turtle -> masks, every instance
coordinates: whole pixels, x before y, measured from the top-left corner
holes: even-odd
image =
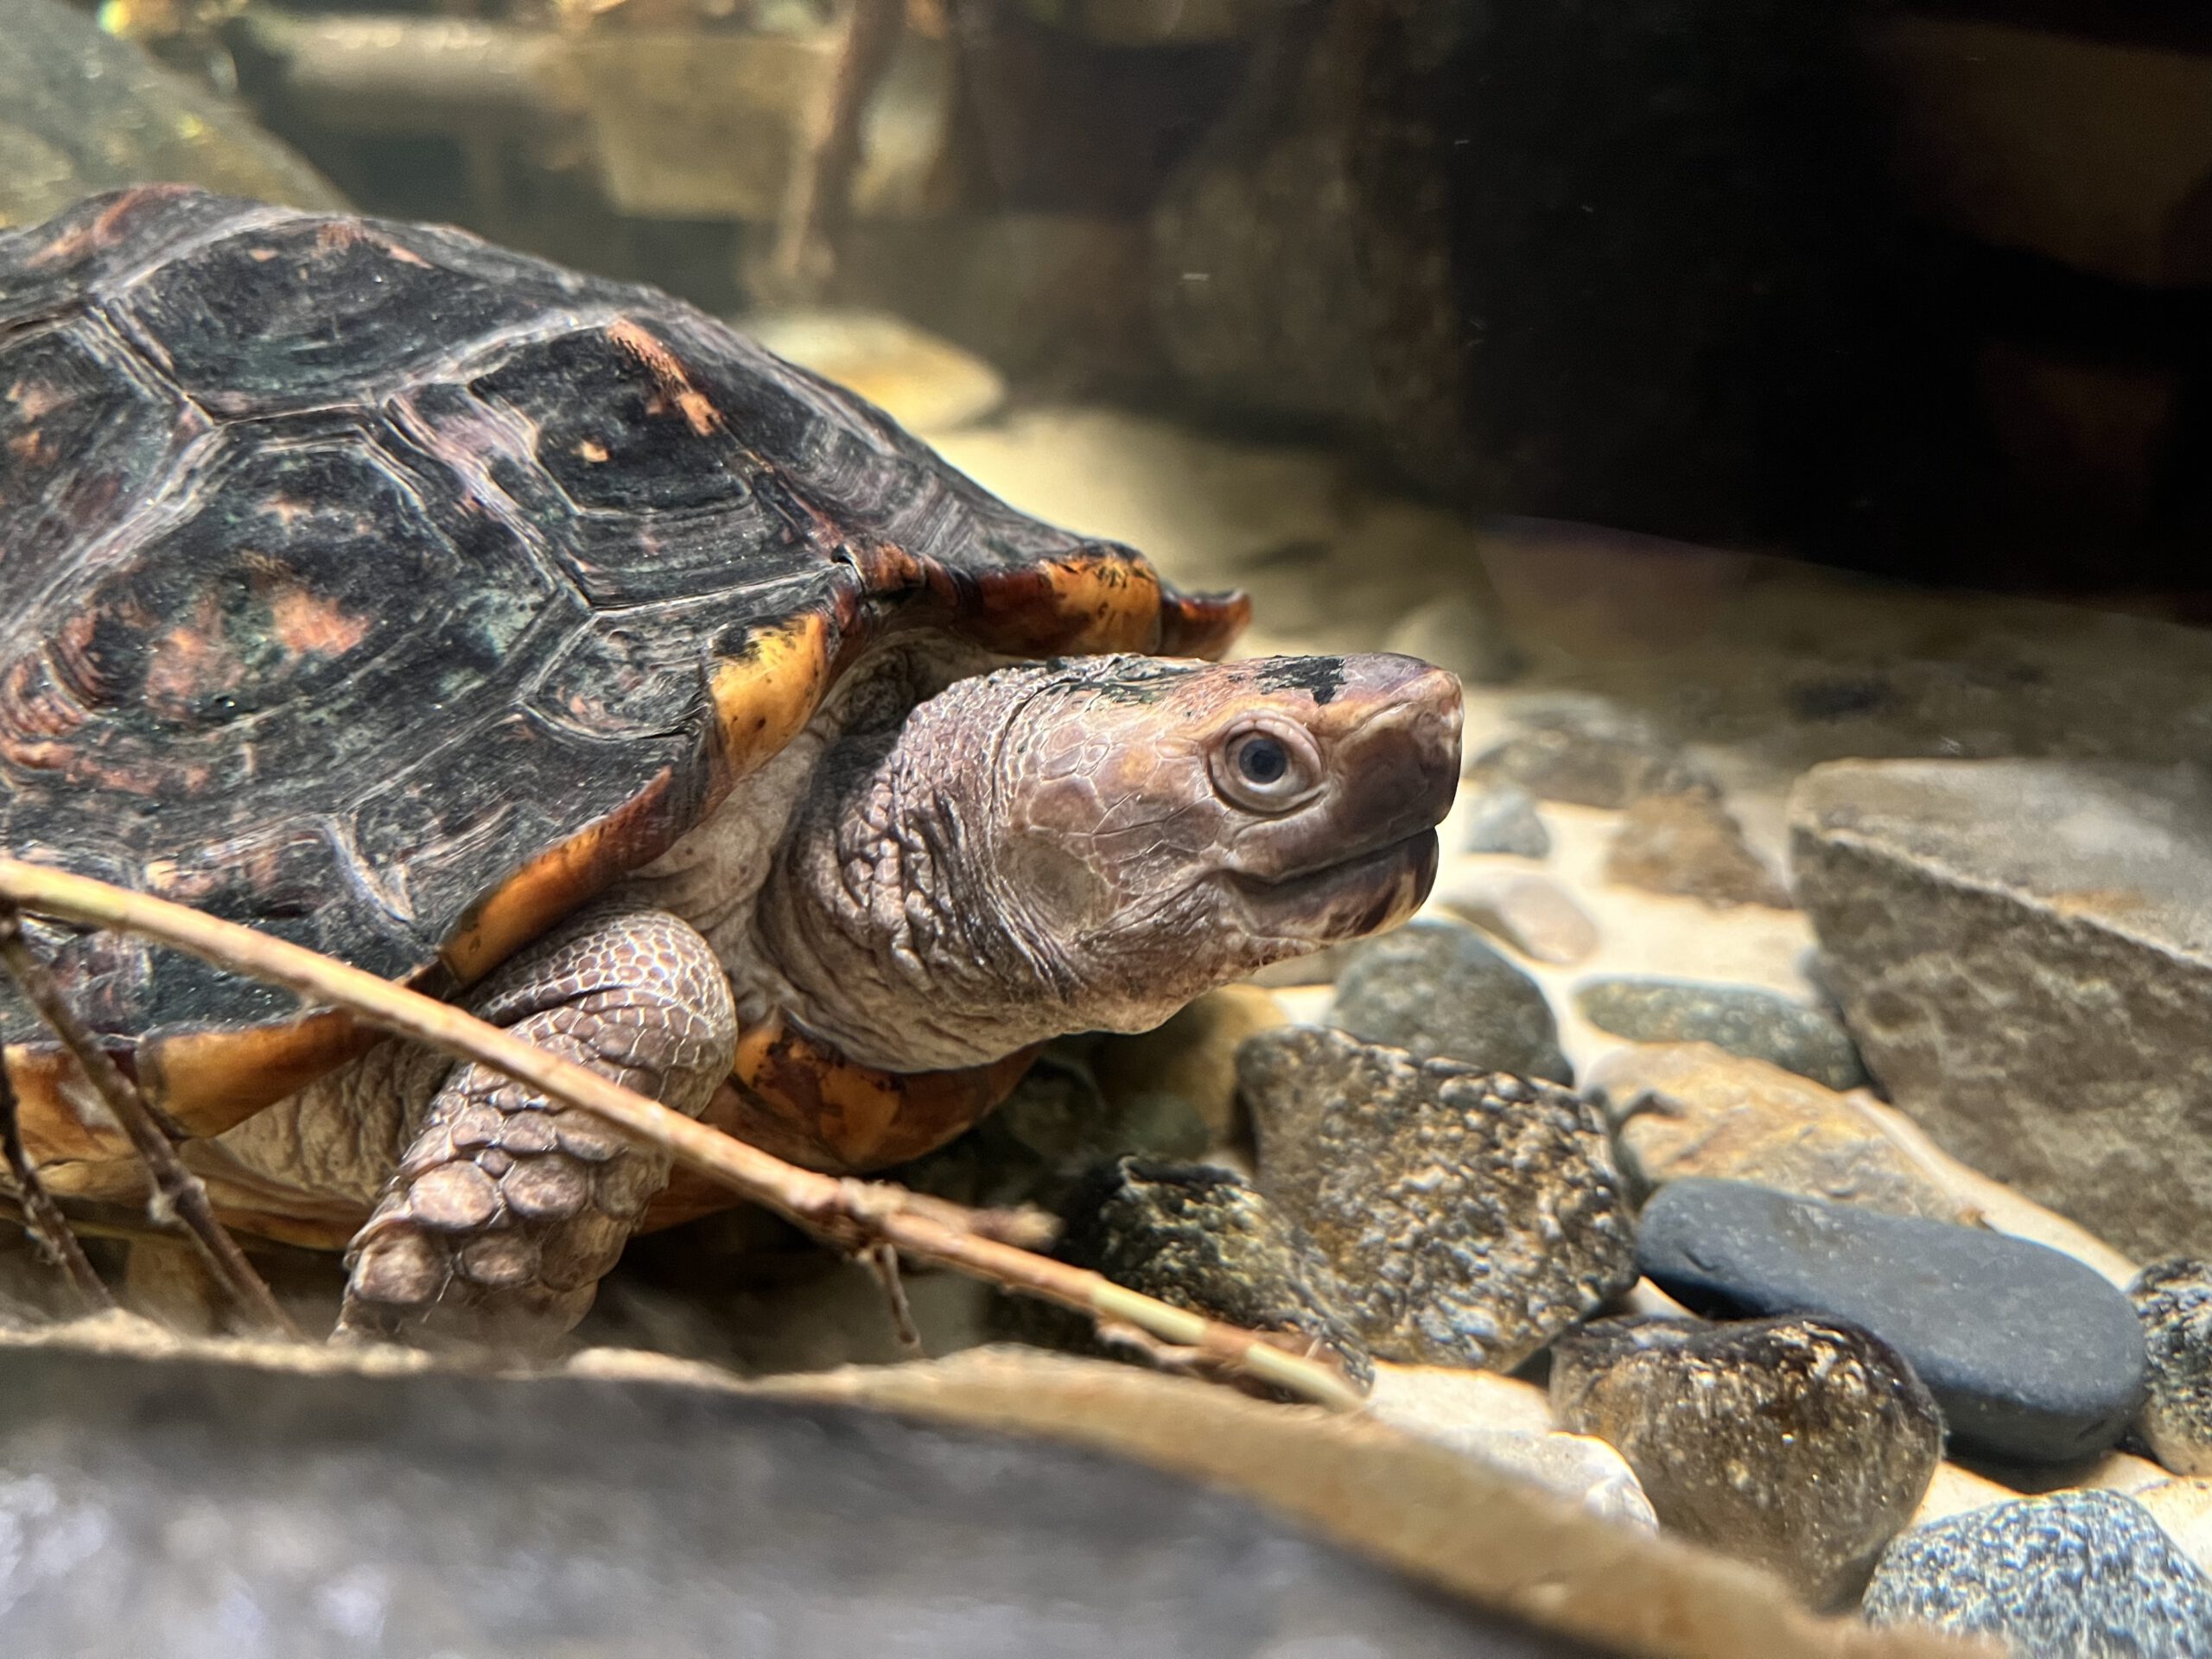
[[[105,33],[87,13],[59,0],[0,0],[0,229],[36,224],[92,193],[158,180],[181,180],[215,189],[265,197],[303,209],[342,209],[348,205],[335,187],[293,150],[261,129],[238,107],[160,63],[138,45]]]
[[[1459,683],[1424,661],[1385,653],[1222,660],[1249,614],[1244,596],[1181,592],[1131,547],[1053,527],[999,500],[865,402],[658,290],[579,274],[443,227],[279,207],[175,186],[96,196],[41,226],[0,236],[0,842],[11,855],[200,906],[431,994],[810,1168],[858,1174],[913,1158],[950,1140],[1008,1094],[1041,1043],[1065,1033],[1150,1028],[1213,985],[1401,921],[1425,899],[1459,770]],[[34,939],[86,1021],[146,1093],[232,1227],[346,1255],[340,1334],[425,1344],[557,1342],[632,1235],[729,1202],[591,1116],[265,987],[117,933],[39,925]],[[59,1192],[120,1200],[143,1192],[118,1135],[41,1027],[10,1008],[0,1032],[29,1154]]]

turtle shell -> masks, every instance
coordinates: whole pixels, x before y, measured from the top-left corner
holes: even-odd
[[[440,995],[467,984],[626,871],[657,856],[803,727],[839,673],[890,631],[934,630],[1005,657],[1119,650],[1213,652],[1242,626],[1243,601],[1174,594],[1136,552],[1048,527],[995,499],[871,406],[656,290],[591,279],[446,229],[292,212],[169,186],[93,199],[40,228],[0,236],[0,844],[15,855],[200,906]],[[119,934],[46,929],[41,943],[75,1002],[183,1133],[215,1134],[366,1046],[347,1018]],[[32,1154],[47,1163],[111,1156],[113,1133],[69,1108],[60,1061],[27,1014],[0,1014]]]

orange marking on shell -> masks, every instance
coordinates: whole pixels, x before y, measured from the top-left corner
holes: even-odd
[[[270,601],[273,634],[288,656],[296,658],[308,656],[340,657],[356,647],[367,634],[371,625],[367,618],[348,615],[328,598],[294,587],[276,595]]]
[[[191,1134],[207,1137],[222,1132],[366,1051],[380,1036],[343,1011],[325,1009],[288,1023],[236,1030],[186,1032],[152,1037],[138,1045],[137,1071],[142,1086],[171,1119]]]
[[[64,395],[51,386],[18,380],[10,387],[6,396],[24,421],[36,422],[65,403]]]
[[[16,1044],[4,1048],[4,1065],[16,1097],[19,1128],[26,1153],[35,1167],[73,1163],[99,1163],[129,1155],[128,1143],[119,1128],[106,1121],[105,1109],[97,1103],[72,1060],[54,1045]]]
[[[156,714],[167,719],[188,719],[200,697],[234,689],[244,678],[244,667],[228,652],[222,636],[219,608],[213,595],[202,594],[195,603],[193,619],[161,634],[150,649],[143,685],[146,703]]]
[[[328,220],[318,227],[315,246],[318,254],[341,251],[359,245],[368,239],[364,227],[357,221],[340,218]]]
[[[609,452],[606,448],[592,440],[582,440],[576,444],[575,453],[587,462],[594,464],[602,463],[609,459]]]
[[[440,951],[441,958],[464,985],[471,983],[565,915],[598,894],[620,876],[662,853],[683,826],[671,822],[668,806],[671,775],[664,770],[634,799],[568,840],[536,855],[476,906]]]
[[[84,226],[55,240],[25,262],[27,268],[36,268],[109,245],[118,237],[122,220],[132,211],[148,201],[162,200],[191,193],[194,187],[174,184],[142,185],[125,191],[88,226]]]
[[[423,269],[431,269],[431,263],[411,250],[392,242],[378,238],[378,244],[389,257],[398,263]]]
[[[662,396],[678,408],[696,435],[703,436],[724,425],[722,416],[692,385],[678,360],[664,345],[637,323],[626,319],[613,323],[607,329],[608,337],[639,359],[652,376]]]
[[[898,1074],[860,1065],[779,1019],[741,1035],[731,1078],[718,1090],[702,1120],[766,1151],[806,1167],[835,1173],[861,1173],[917,1158],[944,1144],[979,1122],[1009,1096],[1039,1052],[1033,1046],[985,1066],[957,1071]],[[655,1230],[728,1208],[736,1201],[726,1188],[681,1168],[647,1209],[644,1227]]]
[[[747,775],[790,742],[810,719],[830,680],[836,647],[829,620],[811,612],[752,635],[742,656],[716,664],[709,685],[721,731],[720,784],[725,786]]]
[[[49,464],[57,457],[40,430],[34,428],[19,433],[10,439],[8,447],[10,453],[19,463],[28,466],[42,466]]]

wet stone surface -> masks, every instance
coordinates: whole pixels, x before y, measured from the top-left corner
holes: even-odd
[[[1665,1529],[1776,1571],[1812,1606],[1835,1606],[1857,1590],[1878,1551],[1910,1519],[1941,1460],[1942,1428],[1934,1402],[1904,1359],[1880,1340],[1847,1325],[1799,1318],[1721,1325],[1631,1318],[1603,1320],[1568,1337],[1554,1347],[1550,1388],[1554,1414],[1561,1428],[1605,1438],[1625,1456]]]
[[[1255,1127],[1260,1188],[1315,1236],[1343,1279],[1360,1328],[1375,1352],[1397,1360],[1510,1370],[1633,1281],[1634,1224],[1599,1109],[1564,1089],[1444,1060],[1425,1060],[1325,1027],[1294,1025],[1251,1038],[1239,1052],[1240,1087]]]
[[[1329,1016],[1332,1024],[1363,1039],[1403,1049],[1418,1058],[1445,1057],[1475,1068],[1572,1084],[1573,1071],[1559,1044],[1557,1021],[1538,984],[1469,927],[1453,923],[1420,921],[1357,946],[1345,958]]]
[[[2204,1133],[2203,1102],[2212,1095],[2212,786],[2178,768],[2004,760],[1844,762],[1815,767],[1792,788],[1789,808],[1794,886],[1820,937],[1824,969],[1867,1065],[1891,1098],[1951,1154],[2067,1216],[2138,1258],[2212,1251],[2212,1137]]]
[[[2212,1580],[2174,1545],[2141,1504],[2119,1493],[2088,1491],[1990,1506],[1910,1530],[1885,1551],[1862,1604],[1862,1615],[1877,1625],[1922,1624],[1954,1633],[2001,1637],[2022,1656],[2126,1656],[2127,1659],[2212,1659]]]
[[[1624,976],[1590,980],[1575,991],[1576,1006],[1586,1019],[1601,1029],[1634,1041],[1650,1043],[1707,1042],[1745,1058],[1767,1061],[1837,1091],[1864,1084],[1866,1076],[1847,1033],[1828,1014],[1776,993],[1753,987],[1645,976]]]
[[[2178,1475],[2212,1476],[2212,1262],[2193,1257],[2171,1257],[2145,1267],[2129,1287],[2129,1296],[2144,1326],[2148,1348],[2150,1389],[2140,1421],[2140,1433],[2158,1461]]]
[[[1994,1232],[1792,1197],[1741,1182],[1686,1179],[1666,1186],[1645,1205],[1639,1223],[1639,1268],[1669,1294],[1698,1312],[1813,1314],[1864,1325],[1904,1354],[1941,1405],[1955,1445],[2000,1459],[2058,1464],[2108,1448],[2126,1427],[2144,1397],[2145,1351],[2142,1333],[2123,1294],[2088,1267],[2055,1250]]]
[[[1241,1177],[1226,1169],[1123,1158],[1098,1168],[1075,1187],[1060,1206],[1065,1229],[1053,1252],[1059,1260],[1098,1272],[1115,1283],[1242,1328],[1301,1334],[1334,1356],[1355,1381],[1364,1386],[1372,1375],[1367,1348],[1354,1328],[1351,1295],[1311,1235]],[[1009,1326],[1056,1346],[1098,1352],[1089,1319],[1024,1299],[1005,1309]]]

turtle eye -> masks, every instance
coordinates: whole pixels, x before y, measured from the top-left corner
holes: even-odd
[[[1214,771],[1218,788],[1233,804],[1256,812],[1280,812],[1297,804],[1312,793],[1320,782],[1320,759],[1303,734],[1268,727],[1243,728],[1231,734],[1217,753]]]

